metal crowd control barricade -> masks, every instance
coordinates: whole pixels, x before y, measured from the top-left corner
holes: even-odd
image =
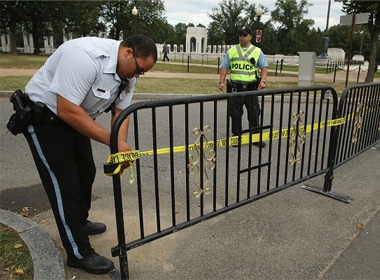
[[[353,198],[349,196],[335,193],[331,191],[334,169],[338,167],[380,142],[380,83],[374,83],[351,86],[346,88],[342,94],[340,99],[336,123],[336,130],[330,144],[331,150],[329,157],[331,169],[326,173],[324,187],[322,188],[311,186],[305,186],[306,189],[326,195],[349,203]]]
[[[119,258],[121,279],[129,279],[127,251],[162,237],[168,235],[285,189],[322,174],[331,174],[329,178],[331,187],[332,171],[335,163],[336,143],[345,139],[338,138],[338,98],[334,89],[328,86],[312,87],[195,96],[191,97],[140,102],[131,105],[118,116],[111,130],[111,155],[104,167],[105,173],[112,174],[118,239],[118,245],[112,249],[112,255]],[[242,119],[243,131],[241,136],[232,136],[229,118],[229,103],[234,98],[242,100],[256,95],[260,100],[261,110],[259,133],[254,133],[248,126],[245,111]],[[117,138],[122,123],[128,116],[130,120],[130,129],[128,142],[135,150],[129,153],[117,154]],[[118,170],[121,162],[133,160],[133,166],[125,171],[123,180]],[[255,146],[250,143],[263,141],[268,145],[264,148]]]

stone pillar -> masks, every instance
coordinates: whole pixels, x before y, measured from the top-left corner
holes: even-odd
[[[298,81],[298,86],[312,86],[315,78],[316,55],[316,53],[314,52],[298,52],[299,54],[299,60]]]
[[[2,34],[1,36],[1,40],[2,52],[9,52],[9,35],[7,34]]]

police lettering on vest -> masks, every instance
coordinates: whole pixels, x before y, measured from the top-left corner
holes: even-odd
[[[250,71],[255,70],[255,67],[252,65],[244,64],[244,65],[237,63],[232,63],[231,65],[231,69],[234,70],[243,70]]]

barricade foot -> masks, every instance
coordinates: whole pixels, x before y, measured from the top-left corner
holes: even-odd
[[[303,189],[318,193],[322,194],[323,195],[328,196],[335,199],[346,203],[350,203],[354,198],[350,196],[333,192],[324,192],[322,188],[308,185],[303,185],[302,187]]]
[[[121,275],[119,271],[116,269],[112,270],[109,274],[110,278],[113,280],[119,280],[121,279]]]

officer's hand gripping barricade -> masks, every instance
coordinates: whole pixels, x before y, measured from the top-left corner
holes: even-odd
[[[32,123],[40,123],[43,117],[45,111],[46,105],[40,102],[33,103],[26,94],[25,94],[20,90],[16,90],[9,99],[12,104],[13,104],[13,108],[15,112],[10,118],[7,124],[8,130],[14,135],[22,133],[27,126]]]

